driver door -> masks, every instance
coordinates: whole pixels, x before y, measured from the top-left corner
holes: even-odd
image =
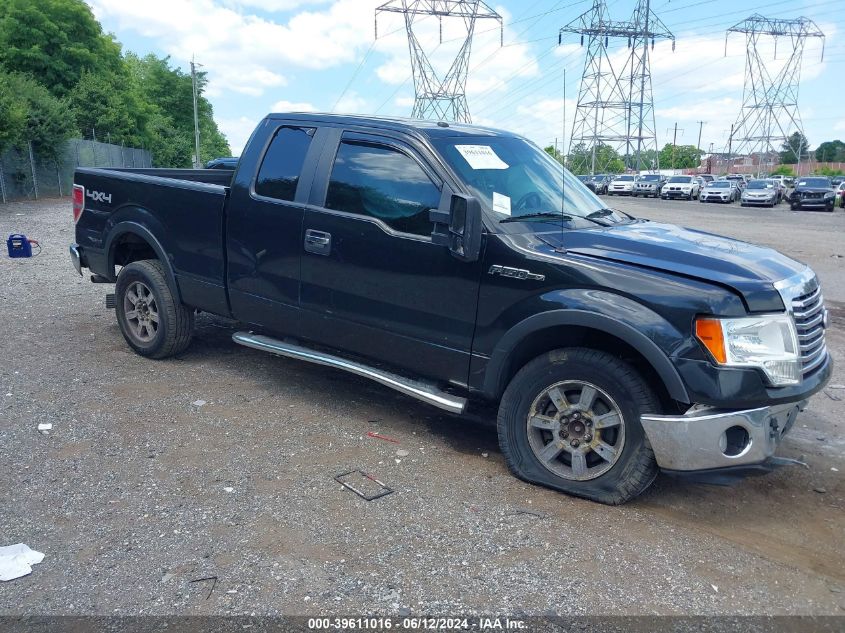
[[[439,205],[444,182],[426,159],[423,149],[397,139],[334,129],[334,139],[326,143],[304,220],[304,242],[301,263],[301,301],[304,336],[327,346],[363,356],[433,378],[464,385],[467,381],[481,272],[481,261],[465,263],[452,256],[448,248],[432,243],[429,211]],[[308,244],[310,235],[320,244]]]

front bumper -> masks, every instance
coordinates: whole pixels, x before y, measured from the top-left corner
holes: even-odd
[[[741,203],[747,205],[758,205],[763,206],[772,205],[777,202],[777,197],[771,198],[741,198]]]
[[[680,416],[646,415],[641,418],[642,425],[654,452],[656,461],[661,468],[676,471],[693,471],[732,467],[762,463],[771,457],[785,434],[790,430],[800,410],[805,408],[807,400],[746,410],[723,410],[706,407],[697,407]]]
[[[730,194],[702,194],[700,197],[701,200],[707,202],[729,202],[731,197]]]
[[[669,198],[682,197],[689,197],[692,195],[692,191],[674,190],[664,190],[661,195]]]
[[[827,208],[833,206],[833,199],[830,198],[826,199],[818,199],[814,198],[812,199],[804,199],[792,200],[791,202],[800,208]]]

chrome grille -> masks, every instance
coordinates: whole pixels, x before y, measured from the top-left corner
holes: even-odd
[[[812,289],[792,298],[791,303],[792,314],[797,330],[801,357],[803,377],[807,377],[823,364],[827,356],[824,332],[824,322],[825,310],[821,290],[814,277],[812,285]]]

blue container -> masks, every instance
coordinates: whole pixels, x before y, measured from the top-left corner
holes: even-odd
[[[30,242],[26,236],[21,234],[11,234],[7,240],[8,253],[10,258],[17,258],[32,257],[32,247]]]

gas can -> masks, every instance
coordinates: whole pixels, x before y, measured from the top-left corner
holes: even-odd
[[[10,258],[15,258],[32,257],[32,247],[29,239],[25,235],[19,234],[11,234],[7,240],[8,253]]]

